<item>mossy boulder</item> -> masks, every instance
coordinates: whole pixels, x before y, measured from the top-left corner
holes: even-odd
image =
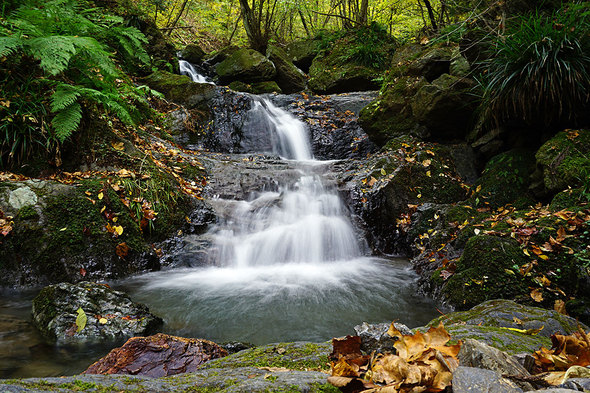
[[[527,297],[529,291],[525,281],[518,272],[518,267],[526,263],[527,259],[516,240],[488,235],[480,235],[469,238],[463,253],[457,264],[456,271],[448,280],[442,291],[448,302],[459,309],[468,309],[486,300],[501,298],[522,299]]]
[[[206,54],[200,46],[196,44],[189,44],[180,52],[181,58],[193,64],[200,64],[203,60]]]
[[[519,304],[511,300],[495,299],[481,303],[466,311],[449,313],[431,321],[427,326],[437,326],[442,322],[455,340],[471,338],[486,342],[487,344],[512,354],[538,350],[541,345],[550,348],[551,344],[549,337],[555,333],[568,335],[577,331],[577,322],[574,318],[560,314],[555,311]],[[531,330],[540,329],[539,333],[532,335],[509,329]],[[586,331],[589,328],[582,326]]]
[[[306,77],[304,73],[291,62],[288,55],[283,49],[276,46],[270,45],[267,50],[266,56],[274,63],[277,71],[276,82],[284,94],[289,94],[304,90],[306,83]]]
[[[536,178],[542,178],[542,184],[549,193],[554,194],[569,187],[575,187],[584,184],[588,184],[590,177],[590,129],[583,129],[579,130],[567,130],[560,132],[551,139],[541,146],[535,155],[540,174]]]
[[[415,44],[409,44],[397,50],[392,61],[391,77],[396,77],[405,75],[414,76],[421,76],[431,82],[438,78],[442,75],[450,73],[451,60],[453,56],[453,46],[442,45],[431,47],[425,47]]]
[[[386,85],[381,91],[378,99],[372,102],[361,110],[358,121],[373,142],[379,146],[383,146],[390,139],[403,135],[411,135],[422,137],[427,136],[427,130],[419,124],[413,116],[412,108],[408,103],[421,87],[427,85],[426,79],[421,77],[403,76]]]
[[[276,69],[274,64],[262,54],[252,49],[243,48],[234,52],[226,59],[217,65],[215,69],[220,82],[224,84],[234,81],[241,81],[247,83],[259,82],[272,80],[276,74]]]
[[[348,62],[340,62],[332,58],[325,58],[317,57],[313,62],[310,68],[309,88],[318,94],[333,94],[358,91],[376,90],[380,87],[380,83],[375,80],[379,72],[368,67]]]
[[[43,288],[33,300],[32,313],[35,326],[42,332],[44,336],[61,344],[69,343],[113,341],[139,335],[144,335],[152,333],[162,325],[162,319],[151,314],[146,306],[132,301],[126,294],[111,289],[105,285],[88,282],[82,282],[77,284],[61,283]],[[85,322],[81,322],[81,315],[85,316]]]
[[[235,52],[241,48],[234,45],[230,45],[217,50],[210,53],[205,56],[204,61],[207,65],[212,66],[220,63],[225,60]]]
[[[184,106],[188,109],[198,109],[202,110],[207,109],[207,104],[211,98],[215,96],[218,88],[212,84],[192,82],[188,76],[174,74],[164,71],[157,71],[144,78],[144,82],[151,88],[160,92],[169,100]]]
[[[529,188],[531,181],[530,177],[535,169],[535,158],[533,152],[527,149],[513,149],[493,157],[486,165],[481,177],[475,182],[475,189],[479,190],[471,197],[470,201],[472,205],[478,207],[487,206],[493,209],[509,204],[513,205],[517,208],[525,208],[535,203],[533,196],[529,193]]]
[[[244,92],[254,94],[282,93],[283,92],[276,82],[272,81],[258,82],[250,84],[239,81],[234,81],[229,84],[229,88],[235,91]]]
[[[472,90],[475,84],[471,79],[442,74],[430,84],[423,85],[412,98],[411,103],[412,113],[417,122],[429,130],[431,140],[463,140],[472,121],[472,115],[476,107]]]
[[[286,47],[286,51],[293,64],[304,72],[308,72],[314,59],[321,51],[321,41],[317,39],[307,39],[303,40],[295,41]]]

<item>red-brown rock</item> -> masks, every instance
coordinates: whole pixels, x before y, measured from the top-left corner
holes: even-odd
[[[208,340],[177,337],[160,333],[149,337],[135,337],[130,339],[121,347],[114,349],[87,369],[83,374],[123,374],[140,375],[152,377],[160,377],[195,371],[200,365],[209,360],[226,356],[227,352],[217,344]]]

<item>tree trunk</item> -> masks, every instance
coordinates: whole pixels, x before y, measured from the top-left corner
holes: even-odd
[[[426,7],[433,30],[436,31],[438,30],[436,19],[433,8],[430,2],[430,0],[423,0]]]

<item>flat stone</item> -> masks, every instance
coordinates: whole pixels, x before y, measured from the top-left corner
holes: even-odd
[[[387,334],[390,324],[385,323],[375,324],[370,324],[363,322],[362,324],[354,327],[354,330],[361,339],[361,350],[369,354],[374,351],[381,353],[390,352],[394,353],[395,351],[393,346],[397,338],[392,337]],[[411,330],[405,325],[400,323],[394,323],[394,326],[403,334],[407,335],[412,334]]]
[[[227,356],[227,351],[217,344],[208,340],[177,337],[160,333],[149,337],[135,337],[130,339],[121,347],[114,349],[101,359],[86,369],[83,374],[121,374],[142,375],[152,377],[161,377],[196,371],[198,367],[209,360]]]
[[[510,381],[502,377],[495,371],[469,367],[459,366],[453,374],[452,387],[453,385],[453,393],[521,393],[524,391]]]

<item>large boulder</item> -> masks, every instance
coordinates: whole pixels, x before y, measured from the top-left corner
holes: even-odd
[[[321,41],[317,39],[307,39],[303,40],[295,41],[286,47],[286,51],[294,65],[303,71],[308,73],[314,58],[321,52]]]
[[[181,58],[193,64],[200,64],[203,60],[206,54],[200,46],[196,44],[188,44],[180,53]]]
[[[534,176],[537,182],[534,186],[536,192],[554,194],[569,187],[575,187],[587,182],[590,175],[590,130],[586,129],[579,130],[567,130],[560,132],[540,147],[535,156],[537,163],[538,172]]]
[[[106,340],[112,341],[137,335],[147,335],[162,325],[162,319],[151,314],[146,306],[132,301],[126,294],[111,289],[106,285],[87,282],[76,284],[60,283],[43,288],[33,301],[33,321],[43,335],[60,343],[99,342]]]
[[[372,140],[379,145],[383,145],[391,138],[402,135],[413,135],[436,141],[463,140],[471,123],[472,115],[476,107],[473,91],[476,82],[466,77],[469,72],[469,65],[466,59],[461,56],[456,46],[443,46],[425,47],[415,44],[409,44],[398,49],[393,57],[391,67],[376,101],[365,108],[361,113],[359,121]]]
[[[290,61],[286,52],[282,49],[276,46],[270,45],[267,50],[267,56],[275,65],[277,71],[276,82],[284,94],[289,94],[304,90],[306,83],[306,75]]]
[[[207,340],[177,337],[160,333],[153,336],[145,337],[135,337],[130,339],[121,347],[113,349],[105,356],[87,368],[83,374],[125,374],[140,375],[155,378],[196,371],[202,364],[210,360],[227,356],[227,351],[215,343]]]
[[[202,110],[207,108],[207,104],[210,99],[214,97],[218,88],[212,84],[192,82],[188,76],[174,74],[164,71],[157,71],[144,78],[144,82],[151,88],[160,92],[169,100],[184,106],[188,109],[197,109]]]
[[[221,83],[227,84],[233,81],[239,81],[247,83],[260,82],[272,80],[276,74],[276,69],[274,64],[262,54],[252,49],[243,48],[234,52],[226,59],[217,65],[215,69]]]

